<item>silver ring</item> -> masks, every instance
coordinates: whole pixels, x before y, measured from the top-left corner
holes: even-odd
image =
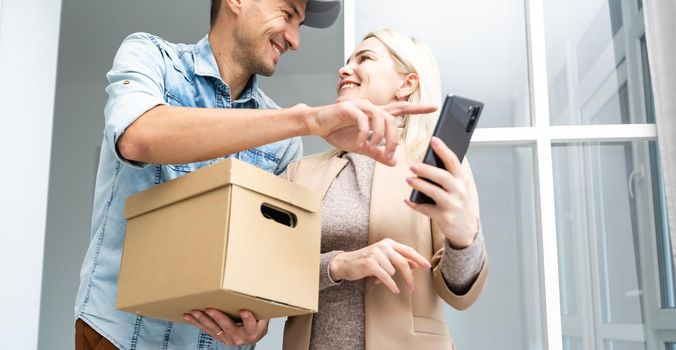
[[[220,329],[218,333],[216,333],[216,335],[217,337],[221,335],[223,332],[222,328],[221,331]]]

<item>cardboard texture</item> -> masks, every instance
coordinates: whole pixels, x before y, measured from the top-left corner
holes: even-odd
[[[184,322],[183,314],[194,309],[218,308],[238,319],[240,309],[250,309],[260,320],[316,312],[318,305],[320,234],[321,227],[320,196],[309,190],[236,159],[226,160],[128,197],[124,214],[128,221],[117,291],[117,306],[120,310],[166,320]]]

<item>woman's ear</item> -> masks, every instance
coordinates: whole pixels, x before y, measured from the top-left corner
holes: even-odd
[[[419,78],[417,73],[408,73],[404,78],[404,80],[399,88],[396,93],[396,100],[408,100],[408,97],[413,94],[419,85]]]

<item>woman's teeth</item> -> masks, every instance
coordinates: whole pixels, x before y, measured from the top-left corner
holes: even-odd
[[[353,83],[349,83],[341,86],[341,90],[346,89],[358,87],[358,85]]]

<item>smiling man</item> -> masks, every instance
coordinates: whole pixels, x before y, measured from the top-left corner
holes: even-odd
[[[282,174],[289,163],[302,155],[300,136],[313,134],[323,137],[334,146],[343,150],[365,154],[392,166],[397,139],[395,115],[430,112],[434,107],[401,103],[379,106],[360,100],[349,100],[326,106],[312,107],[301,104],[281,110],[258,88],[257,75],[271,76],[283,53],[300,47],[299,29],[301,25],[323,28],[332,25],[341,10],[341,0],[212,0],[210,33],[195,45],[172,44],[152,34],[138,33],[126,38],[119,49],[107,77],[110,85],[105,89],[109,96],[105,109],[105,125],[93,206],[90,244],[81,269],[81,281],[75,305],[77,349],[225,349],[234,344],[249,348],[267,333],[267,320],[255,320],[250,312],[242,312],[242,324],[236,324],[218,310],[199,310],[185,316],[191,324],[177,324],[117,311],[115,307],[118,274],[126,226],[123,214],[125,201],[129,195],[173,179],[228,157],[238,158],[275,174]]]

